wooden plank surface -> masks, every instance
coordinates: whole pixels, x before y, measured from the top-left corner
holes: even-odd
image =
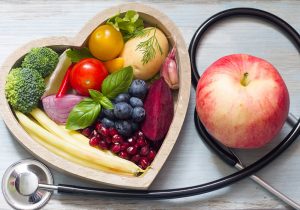
[[[299,99],[300,83],[299,69],[300,65],[299,54],[294,47],[286,38],[273,27],[260,21],[247,18],[236,18],[218,24],[208,32],[210,36],[205,36],[198,54],[198,64],[200,71],[204,70],[208,65],[218,58],[227,54],[244,52],[268,59],[279,70],[286,82],[291,96],[291,112],[299,117],[300,113]],[[102,1],[92,0],[82,1],[78,0],[66,1],[17,1],[1,0],[0,5],[0,64],[16,48],[29,41],[48,36],[74,36],[88,20],[100,11],[110,6],[127,1]],[[251,181],[246,179],[230,187],[214,192],[189,198],[160,201],[146,201],[106,198],[95,196],[87,197],[55,194],[45,209],[286,209],[287,206],[263,190]],[[190,186],[206,182],[232,173],[235,170],[226,165],[210,151],[206,147],[197,136],[193,123],[193,113],[195,97],[194,91],[192,89],[189,110],[179,139],[172,153],[161,172],[152,185],[151,189],[161,189]],[[181,30],[187,45],[195,30],[204,20],[215,13],[225,9],[236,7],[253,7],[270,11],[284,19],[300,32],[300,1],[200,1],[142,1],[163,11],[174,21]],[[300,165],[300,143],[296,142],[288,151],[258,174],[274,186],[294,199],[300,200],[300,181],[299,177]],[[13,138],[1,120],[0,123],[0,177],[9,165],[18,160],[31,157]],[[251,151],[236,151],[246,163],[250,163],[264,154],[278,142],[276,139],[273,143],[262,149]],[[63,175],[53,170],[56,185],[60,183],[94,186],[96,185]],[[0,209],[9,209],[1,193],[0,195]],[[290,127],[286,125],[280,135],[280,138],[289,131]]]

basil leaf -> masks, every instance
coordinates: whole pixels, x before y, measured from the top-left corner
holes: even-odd
[[[83,59],[86,58],[93,58],[93,57],[88,48],[84,48],[80,49],[68,49],[66,52],[67,56],[71,59],[72,62],[78,62]]]
[[[70,113],[67,120],[66,127],[67,129],[72,130],[76,130],[88,127],[90,125],[96,120],[101,110],[101,105],[90,98],[86,98],[74,107]]]
[[[102,95],[100,102],[101,105],[106,109],[114,109],[114,105],[112,103],[107,97],[103,96]]]
[[[89,90],[90,95],[95,102],[99,103],[106,109],[113,109],[114,107],[113,103],[105,96],[100,92],[96,90],[90,89]]]
[[[132,81],[133,77],[133,68],[130,66],[128,66],[116,72],[111,74],[105,78],[102,84],[102,87],[101,91],[103,94],[105,96],[110,99],[113,99],[119,94],[127,91]]]
[[[103,97],[103,94],[100,92],[96,90],[90,89],[89,88],[89,93],[92,99],[96,102],[100,103],[101,97]]]

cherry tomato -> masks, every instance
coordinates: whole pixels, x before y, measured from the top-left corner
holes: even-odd
[[[121,32],[117,31],[113,26],[109,25],[103,25],[99,27],[91,34],[91,35],[88,42],[89,49],[93,56],[94,56],[100,60],[104,61],[111,60],[117,57],[120,53],[123,48],[124,44],[123,38]]]
[[[89,91],[87,90],[91,89],[100,90],[103,81],[108,74],[108,72],[102,62],[96,59],[92,58],[88,58],[80,61],[74,66],[71,72],[70,77],[70,83],[73,89],[74,89],[80,94],[85,96],[89,96]]]

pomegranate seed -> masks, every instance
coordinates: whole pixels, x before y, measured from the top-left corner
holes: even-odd
[[[156,153],[152,148],[149,152],[147,158],[148,156],[149,161],[155,160],[154,159],[156,155]]]
[[[115,128],[111,127],[109,129],[109,135],[112,137],[117,134],[118,134],[118,132]]]
[[[91,136],[97,136],[98,134],[99,133],[95,130],[93,130],[91,134]]]
[[[90,146],[97,146],[99,143],[101,139],[99,137],[93,136],[95,137],[92,137],[89,141]]]
[[[104,137],[108,137],[109,135],[109,130],[103,126],[102,126],[100,130],[97,129],[98,132]]]
[[[149,152],[149,147],[147,146],[143,146],[140,150],[140,155],[145,156],[147,156]]]
[[[95,130],[96,130],[100,133],[101,128],[104,127],[99,121],[97,124],[96,122]]]
[[[137,152],[137,148],[134,146],[129,146],[126,151],[127,151],[127,153],[131,155],[135,155]]]
[[[111,152],[115,153],[115,154],[120,152],[121,149],[121,145],[119,144],[113,144],[110,150],[111,150]]]
[[[83,129],[81,133],[85,136],[88,137],[91,135],[92,131],[88,126],[87,128]]]
[[[118,134],[115,134],[112,138],[112,143],[115,143],[113,144],[118,143],[120,144],[124,142],[124,140],[122,136]]]
[[[110,137],[105,137],[105,140],[107,144],[111,144],[112,142],[112,138]]]
[[[124,159],[127,159],[128,161],[129,157],[129,156],[127,152],[123,151],[122,150],[119,154],[119,158],[120,157]]]
[[[129,144],[133,146],[136,145],[136,138],[132,137],[130,138],[128,138],[127,141]]]
[[[146,139],[140,138],[138,138],[137,142],[137,146],[142,147],[146,145],[148,143],[144,140]]]
[[[137,164],[139,162],[140,158],[141,158],[139,154],[134,155],[131,159],[131,161]]]
[[[137,131],[135,134],[136,137],[139,138],[143,138],[144,140],[145,137],[142,131]]]
[[[102,149],[108,149],[108,145],[105,140],[100,140],[98,145],[100,145],[98,146]]]
[[[139,165],[143,168],[141,169],[145,169],[149,166],[149,162],[147,158],[146,157],[142,157],[139,161]]]
[[[127,150],[127,148],[131,145],[127,142],[123,142],[122,144],[121,142],[121,151]]]

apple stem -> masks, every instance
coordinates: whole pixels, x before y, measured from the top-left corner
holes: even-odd
[[[241,85],[246,86],[248,85],[250,81],[249,82],[248,75],[249,75],[247,71],[246,74],[245,72],[241,81]]]

